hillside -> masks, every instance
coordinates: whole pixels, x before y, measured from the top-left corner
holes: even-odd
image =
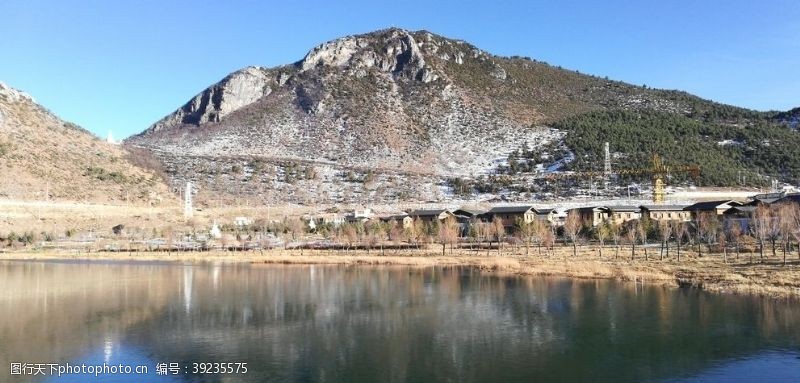
[[[494,56],[464,41],[452,40],[424,31],[411,32],[399,29],[389,29],[327,42],[311,50],[300,62],[276,68],[250,67],[234,72],[137,136],[131,137],[126,144],[151,149],[162,162],[176,185],[188,180],[200,183],[210,198],[257,198],[261,200],[330,201],[416,199],[441,199],[451,192],[444,180],[462,179],[477,180],[495,175],[508,165],[508,156],[520,148],[534,154],[544,168],[553,164],[552,150],[582,153],[607,140],[624,152],[616,153],[618,158],[634,158],[634,153],[651,149],[625,134],[584,134],[581,117],[620,111],[667,121],[674,118],[687,123],[717,127],[721,140],[736,139],[739,131],[761,123],[765,134],[795,134],[768,114],[707,101],[683,92],[651,89],[569,71],[527,58]],[[713,160],[721,166],[794,178],[799,168],[771,169],[777,154],[748,162],[743,155],[716,149]],[[598,131],[632,115],[611,113],[589,129]],[[725,171],[726,176],[701,179],[707,184],[731,183],[733,171]],[[600,169],[584,156],[571,167]],[[538,182],[512,175],[508,185]],[[663,138],[679,142],[685,138],[673,131]],[[675,160],[703,160],[678,155]],[[470,194],[483,189],[479,181]],[[702,134],[700,127],[689,132]]]
[[[159,201],[170,196],[169,191],[161,179],[151,172],[137,166],[130,161],[130,155],[119,146],[108,144],[76,125],[63,121],[38,104],[28,95],[0,83],[0,167],[3,175],[0,179],[0,198],[22,200],[60,200],[102,202],[124,201],[146,203]]]

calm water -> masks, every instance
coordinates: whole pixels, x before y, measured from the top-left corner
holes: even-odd
[[[12,363],[128,364],[149,366],[149,375],[103,375],[95,381],[317,381],[333,382],[452,381],[658,382],[755,381],[763,382],[800,381],[800,304],[783,302],[610,282],[497,276],[459,268],[433,269],[303,266],[193,265],[125,263],[0,261],[0,381],[94,381],[83,375],[37,377],[10,375]],[[246,374],[202,375],[190,373],[194,362],[246,362]],[[179,363],[180,375],[156,376],[156,363]]]

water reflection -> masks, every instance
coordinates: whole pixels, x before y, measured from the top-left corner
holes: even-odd
[[[92,359],[124,361],[126,354],[154,362],[247,362],[250,370],[247,375],[223,377],[225,381],[302,380],[323,381],[628,381],[689,379],[707,372],[739,368],[735,361],[769,364],[780,379],[800,369],[800,360],[791,356],[800,344],[800,308],[792,303],[609,282],[496,276],[467,269],[429,269],[349,267],[11,262],[0,262],[0,376],[7,376],[10,361],[79,361]],[[206,381],[224,380],[219,376],[205,376]]]

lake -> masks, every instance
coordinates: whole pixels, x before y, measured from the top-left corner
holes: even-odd
[[[63,261],[0,261],[0,381],[84,382],[89,381],[188,381],[463,382],[657,382],[800,381],[800,306],[798,302],[705,293],[694,289],[676,289],[600,280],[594,281],[533,277],[501,276],[466,268],[371,267]],[[56,376],[66,366],[118,366],[117,373],[82,370]],[[147,375],[134,374],[139,365],[148,367]],[[131,374],[119,373],[130,366]]]

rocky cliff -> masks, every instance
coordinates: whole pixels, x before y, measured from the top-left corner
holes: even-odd
[[[194,179],[218,195],[241,195],[273,200],[312,200],[341,201],[354,198],[409,199],[439,199],[453,191],[446,180],[494,176],[513,151],[521,148],[537,154],[543,168],[563,160],[565,131],[550,128],[554,123],[568,117],[604,110],[651,111],[700,119],[715,118],[720,109],[738,115],[749,111],[710,102],[682,92],[651,89],[569,71],[527,58],[494,56],[464,41],[453,40],[424,31],[391,29],[346,37],[315,46],[300,62],[277,68],[251,67],[235,72],[191,99],[186,105],[128,140],[127,144],[151,150],[161,158],[176,183]]]

